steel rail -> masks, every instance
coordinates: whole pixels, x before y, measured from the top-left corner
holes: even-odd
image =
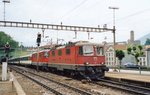
[[[127,84],[113,81],[112,80],[100,79],[99,81],[101,82],[92,82],[95,84],[100,85],[104,85],[109,87],[116,88],[122,90],[123,90],[137,94],[144,95],[150,95],[150,89],[145,87],[143,87],[136,85]]]
[[[52,92],[57,95],[63,95],[63,94],[47,86],[40,82],[29,76],[25,74],[20,71],[19,72],[16,68],[10,67],[10,68],[14,70],[18,73],[28,78],[38,84],[46,89],[51,91]]]
[[[84,95],[92,95],[92,94],[83,90],[73,87],[69,85],[65,84],[62,83],[48,78],[34,73],[26,70],[24,70],[25,72],[27,72],[34,75],[42,78],[55,83],[63,86],[75,91],[80,93]],[[22,70],[24,69],[21,69],[17,67],[14,67],[20,70],[21,72],[21,70],[24,71]]]

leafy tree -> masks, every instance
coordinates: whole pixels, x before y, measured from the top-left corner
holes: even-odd
[[[144,52],[143,51],[142,52],[143,48],[140,44],[138,47],[135,47],[135,46],[131,48],[132,47],[127,48],[128,54],[132,54],[135,58],[137,63],[138,62],[139,62],[138,58],[139,56],[143,56]]]
[[[136,52],[136,47],[135,46],[132,48],[134,52],[135,50]]]
[[[124,52],[121,50],[116,50],[116,57],[120,60],[122,60],[125,56]]]
[[[141,50],[143,50],[143,48],[140,44],[138,47],[140,51],[139,54],[139,56],[141,56],[145,53]]]
[[[132,49],[130,47],[128,48],[127,49],[128,54],[131,54]]]
[[[150,39],[148,37],[145,43],[145,45],[150,45]]]
[[[116,50],[116,56],[119,60],[120,61],[119,63],[119,67],[120,69],[122,59],[126,56],[125,55],[123,51],[121,50]]]
[[[13,40],[11,36],[4,33],[5,32],[0,31],[0,56],[6,56],[4,53],[4,47],[7,42],[8,42],[11,48],[10,51],[10,55],[9,53],[10,57],[12,54],[12,50],[13,52],[14,48],[18,47],[18,42],[17,42],[14,40]]]
[[[143,48],[140,44],[138,47],[140,51],[143,49]]]
[[[15,48],[18,47],[18,42],[15,41],[15,39],[14,41],[10,35],[8,35],[1,31],[0,34],[0,47],[4,47],[7,42],[10,44],[11,48]]]

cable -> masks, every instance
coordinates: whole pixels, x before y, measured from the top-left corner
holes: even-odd
[[[150,11],[150,8],[146,9],[145,9],[141,11],[134,13],[125,17],[118,19],[116,20],[122,20],[123,18],[123,20],[128,18],[134,16],[141,14],[145,12]]]
[[[150,11],[150,8],[148,8],[143,10],[142,10],[129,15],[115,20],[118,21],[116,22],[127,19],[134,16],[141,14],[145,12]],[[106,23],[109,24],[113,21],[109,21],[109,22]]]
[[[88,0],[83,0],[80,4],[70,10],[65,14],[61,17],[62,19],[71,14],[72,13],[82,5],[86,3]]]

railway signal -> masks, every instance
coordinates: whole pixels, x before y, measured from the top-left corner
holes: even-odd
[[[41,34],[39,32],[37,35],[37,46],[40,46],[41,40]]]
[[[5,48],[6,57],[4,58],[3,58],[2,62],[3,60],[2,65],[2,81],[6,81],[7,79],[7,67],[8,61],[7,63],[9,56],[10,46],[8,42],[6,43],[4,48]]]
[[[8,54],[10,50],[10,46],[8,42],[5,44],[5,49],[6,57],[8,57]]]
[[[38,63],[39,57],[39,48],[41,41],[41,34],[39,32],[37,35],[37,71],[39,71],[39,61]]]

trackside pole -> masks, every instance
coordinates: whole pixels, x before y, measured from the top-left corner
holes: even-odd
[[[6,81],[7,79],[7,68],[9,55],[10,46],[8,42],[6,43],[4,49],[5,47],[5,54],[6,54],[5,58],[2,59],[2,81]]]
[[[7,79],[7,62],[2,62],[2,81],[6,81]]]

